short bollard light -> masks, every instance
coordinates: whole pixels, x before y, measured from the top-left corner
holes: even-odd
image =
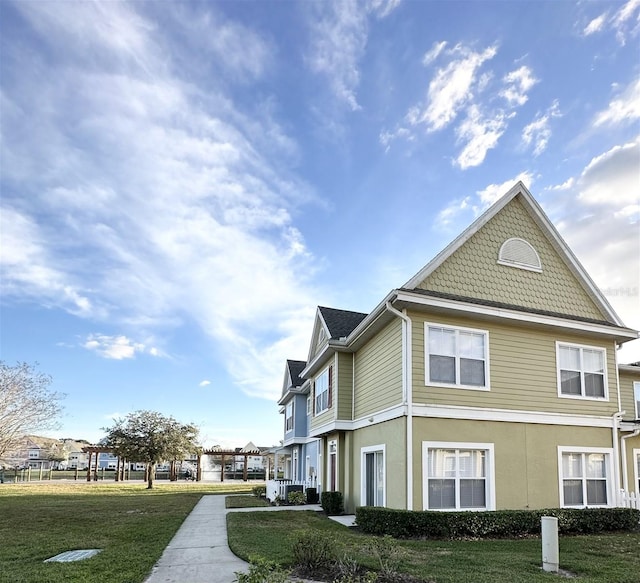
[[[557,573],[559,569],[559,555],[558,532],[558,520],[556,517],[542,516],[541,521],[542,547],[542,557],[543,565],[542,567],[545,572],[552,572]]]

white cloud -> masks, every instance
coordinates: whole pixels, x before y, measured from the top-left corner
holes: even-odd
[[[591,276],[617,312],[624,315],[624,324],[640,330],[640,312],[637,308],[640,300],[640,265],[638,258],[640,247],[638,232],[640,201],[638,192],[638,162],[640,158],[640,141],[616,146],[594,158],[568,186],[549,188],[549,192],[557,192],[544,206],[549,206],[551,217],[563,236]],[[640,359],[640,341],[625,344],[621,352],[621,363]]]
[[[431,49],[424,55],[422,63],[426,66],[430,65],[434,61],[435,61],[445,48],[447,44],[446,40],[439,42],[434,42]]]
[[[625,45],[629,37],[636,36],[640,29],[640,0],[629,0],[616,11],[613,14],[607,11],[592,19],[583,30],[582,33],[585,37],[598,33],[603,33],[610,30],[614,30],[617,40],[621,45]]]
[[[204,380],[199,383],[200,388],[201,387],[205,387],[211,384],[211,381],[209,380]]]
[[[109,359],[120,360],[134,358],[137,353],[147,353],[153,356],[159,356],[159,351],[155,348],[146,346],[142,343],[134,341],[124,335],[114,336],[99,334],[90,334],[84,343],[83,347],[94,352],[103,357]]]
[[[608,108],[596,114],[593,124],[596,127],[630,123],[640,118],[640,77],[634,81],[630,83],[628,87],[609,103]]]
[[[359,63],[365,52],[367,42],[369,25],[369,15],[372,14],[380,19],[389,15],[400,4],[399,0],[371,0],[367,3],[349,2],[338,0],[310,4],[312,12],[310,18],[311,46],[306,59],[310,70],[327,78],[332,92],[340,101],[344,102],[354,111],[361,109],[357,99],[357,90],[360,80]]]
[[[457,127],[456,132],[459,141],[465,142],[465,146],[456,159],[457,165],[464,169],[480,165],[484,160],[488,151],[496,146],[500,137],[505,131],[508,118],[501,112],[492,117],[484,117],[477,106],[473,105],[469,109],[466,119]]]
[[[607,18],[607,14],[606,12],[590,21],[588,25],[584,28],[583,32],[584,36],[589,36],[594,33],[599,32],[604,28]]]
[[[24,297],[123,329],[122,336],[92,335],[83,345],[106,358],[127,359],[143,353],[162,357],[164,351],[148,341],[133,340],[167,333],[184,322],[196,322],[221,347],[220,356],[232,378],[248,393],[269,397],[277,396],[284,358],[300,356],[300,347],[306,344],[317,288],[311,293],[306,284],[317,266],[291,216],[296,207],[314,199],[314,193],[289,169],[296,164],[297,146],[274,120],[268,106],[242,111],[225,97],[226,83],[208,70],[184,70],[173,60],[181,49],[167,36],[159,46],[154,26],[134,10],[144,10],[145,4],[83,4],[80,8],[67,4],[28,3],[27,10],[46,51],[58,53],[52,65],[31,55],[29,73],[16,76],[17,83],[4,85],[2,159],[13,161],[3,169],[3,240],[2,273],[4,299]],[[217,19],[206,35],[214,37],[219,26],[225,27],[225,47],[243,46],[245,30]],[[216,61],[223,49],[198,37],[202,61]],[[248,63],[237,64],[243,84],[269,63],[266,53],[254,70]],[[110,38],[98,32],[83,33],[86,21],[99,21],[86,26],[107,27],[126,21]],[[268,50],[256,37],[248,41]],[[21,63],[7,61],[6,67],[22,67]],[[289,334],[297,343],[281,339]]]
[[[520,106],[524,105],[528,99],[528,92],[538,81],[533,75],[531,70],[527,66],[523,66],[509,73],[504,77],[503,81],[505,88],[500,92],[500,96],[504,98],[511,107]]]
[[[538,114],[535,119],[524,128],[522,134],[523,142],[527,147],[533,145],[533,152],[535,156],[540,155],[546,148],[552,133],[549,125],[552,118],[561,116],[557,99],[544,114]]]
[[[439,212],[435,221],[435,226],[440,229],[459,230],[465,227],[464,223],[474,219],[505,194],[520,180],[529,189],[534,180],[532,172],[525,171],[512,178],[500,183],[491,184],[487,186],[482,190],[476,192],[474,196],[468,196],[462,199],[455,200]]]
[[[461,45],[457,45],[447,53],[456,57],[448,65],[437,70],[429,85],[425,104],[412,107],[409,111],[406,118],[411,125],[417,125],[424,124],[429,132],[441,130],[453,121],[465,105],[473,100],[473,89],[476,82],[479,69],[485,62],[493,58],[497,52],[497,46],[491,46],[480,52],[475,52],[468,48]]]

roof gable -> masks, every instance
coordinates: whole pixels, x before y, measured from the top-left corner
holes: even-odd
[[[306,365],[306,361],[291,360],[287,360],[284,378],[283,382],[281,398],[285,397],[289,390],[301,387],[304,383],[304,379],[300,378],[300,374]]]
[[[347,337],[366,317],[366,313],[331,308],[319,306],[316,313],[309,354],[308,363],[313,360],[314,355],[318,354],[327,343],[331,340],[336,340]]]
[[[623,325],[619,318],[524,185],[520,181],[409,281],[403,287],[513,305],[532,311],[550,311],[568,316]],[[503,258],[504,244],[515,240],[526,242],[535,253],[527,253],[532,265]],[[534,264],[535,254],[538,254],[539,265]]]

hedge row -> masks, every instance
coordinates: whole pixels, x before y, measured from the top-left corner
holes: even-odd
[[[542,516],[551,516],[558,518],[559,534],[589,534],[610,531],[633,531],[640,530],[640,510],[625,508],[515,510],[472,512],[407,511],[375,507],[361,507],[356,509],[356,524],[366,533],[380,535],[390,535],[395,538],[428,538],[451,539],[474,538],[516,538],[540,533]]]

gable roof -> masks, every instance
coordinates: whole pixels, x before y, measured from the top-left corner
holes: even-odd
[[[299,376],[302,371],[306,365],[306,361],[291,360],[287,360],[287,367],[288,373],[291,383],[291,387],[299,387],[304,383],[304,379]]]
[[[522,182],[518,182],[500,199],[489,208],[432,260],[423,267],[418,273],[402,286],[402,288],[414,290],[419,286],[454,254],[512,201],[517,198],[532,219],[553,248],[560,259],[573,275],[582,292],[588,296],[598,313],[602,315],[602,320],[623,327],[624,325],[607,300],[595,284],[534,198]]]
[[[348,336],[363,320],[368,314],[364,313],[318,306],[318,310],[328,330],[330,339],[339,339]]]

